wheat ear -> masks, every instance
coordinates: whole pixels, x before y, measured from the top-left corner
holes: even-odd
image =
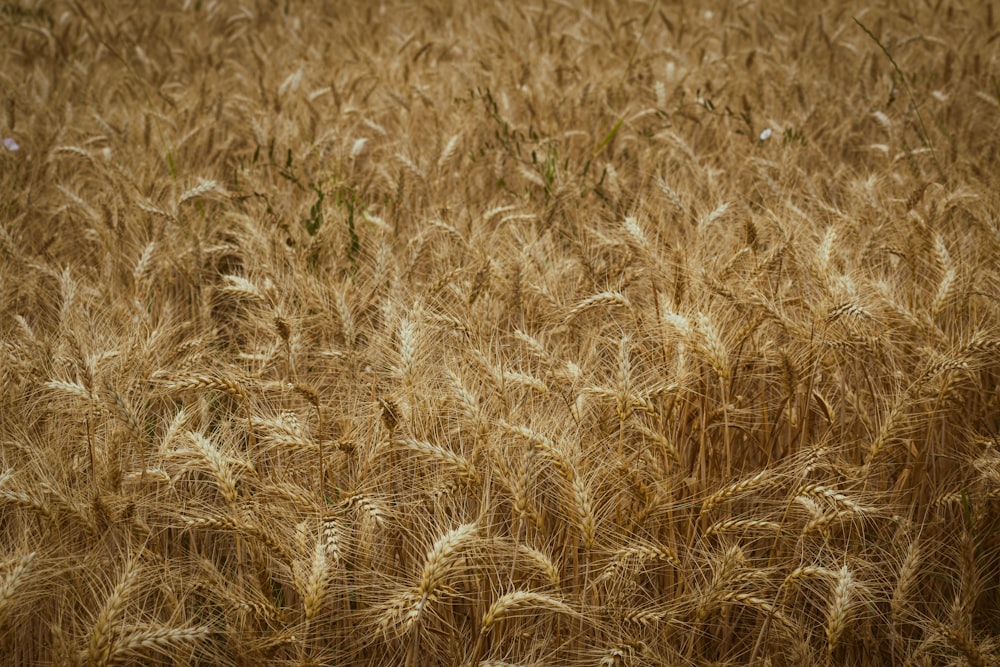
[[[852,605],[852,599],[855,593],[856,586],[851,572],[845,564],[839,570],[827,611],[826,634],[828,651],[832,652],[840,640],[847,626]]]
[[[111,657],[115,642],[115,628],[120,613],[130,592],[138,577],[139,571],[138,563],[130,562],[126,566],[119,580],[106,599],[95,621],[86,653],[86,659],[89,665],[96,667],[101,667],[111,664]]]
[[[31,552],[15,559],[10,563],[4,564],[3,569],[9,570],[0,583],[0,628],[3,628],[14,606],[13,601],[20,586],[24,584],[37,552]]]
[[[574,616],[574,611],[563,601],[550,595],[529,591],[513,591],[502,596],[493,602],[482,618],[481,627],[481,633],[487,633],[491,631],[496,623],[506,618],[516,611],[527,608],[545,610]]]

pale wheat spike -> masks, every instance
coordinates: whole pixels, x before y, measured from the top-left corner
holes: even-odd
[[[56,187],[63,196],[68,200],[93,223],[97,223],[101,221],[101,215],[88,202],[71,190],[61,185],[56,185]],[[68,269],[64,269],[64,273],[68,271]]]
[[[630,345],[631,341],[628,335],[624,335],[620,338],[618,347],[617,382],[615,397],[619,421],[624,421],[629,415],[634,407],[647,408],[652,412],[652,407],[646,399],[633,394],[632,364]]]
[[[779,621],[782,625],[791,630],[795,630],[796,626],[788,617],[771,603],[756,595],[748,593],[728,592],[721,596],[720,600],[723,602],[735,602],[755,608],[761,611],[769,617]]]
[[[194,585],[199,589],[207,591],[222,602],[227,603],[230,610],[236,610],[240,613],[252,612],[262,620],[277,621],[284,612],[279,610],[271,597],[262,591],[251,588],[245,589],[241,587],[233,586],[231,581],[220,571],[211,558],[193,555],[192,564],[196,569],[193,573]]]
[[[326,555],[332,567],[339,564],[341,556],[341,533],[337,517],[331,515],[324,518],[322,528],[323,528],[322,535]]]
[[[174,628],[169,627],[154,629],[137,629],[124,635],[116,640],[108,659],[108,665],[125,664],[130,660],[136,660],[147,659],[151,653],[158,653],[165,657],[175,656],[183,645],[195,645],[216,631],[206,625],[202,627]]]
[[[349,497],[346,502],[347,506],[355,508],[365,517],[371,520],[380,528],[385,528],[385,510],[382,503],[375,498],[365,494],[356,494]]]
[[[322,451],[320,444],[308,438],[285,433],[273,433],[263,437],[262,442],[274,448],[286,448],[290,450],[299,450],[313,452],[317,452]]]
[[[977,557],[977,543],[971,532],[965,529],[961,534],[955,546],[957,552],[958,570],[959,576],[956,594],[952,606],[952,622],[962,627],[972,627],[977,600],[982,596],[982,585],[980,581],[979,563]]]
[[[599,667],[614,667],[627,664],[634,652],[632,648],[625,645],[611,647],[605,651],[598,663]]]
[[[539,175],[535,169],[531,169],[522,164],[517,167],[519,172],[524,179],[541,188],[546,188],[546,181]]]
[[[540,379],[529,374],[510,371],[504,371],[502,376],[505,383],[510,384],[518,385],[530,390],[539,395],[545,397],[549,396],[549,390],[546,384]]]
[[[894,430],[902,420],[907,403],[905,396],[901,396],[897,402],[889,411],[879,428],[877,436],[871,443],[864,465],[862,476],[867,479],[877,459],[881,453],[885,445],[891,442]]]
[[[463,133],[458,132],[450,137],[442,150],[437,162],[438,169],[443,169],[450,161],[457,151]]]
[[[465,238],[457,228],[439,219],[432,219],[426,223],[431,227],[438,229],[455,238],[461,245],[467,245]]]
[[[72,495],[72,489],[63,485],[55,485],[45,481],[41,481],[37,484],[40,491],[44,493],[44,502],[54,510],[53,514],[74,519],[87,533],[93,535],[98,533],[97,521],[107,519],[108,510],[100,496],[92,496],[89,503]]]
[[[635,217],[626,216],[623,222],[623,226],[631,241],[635,247],[646,253],[651,253],[651,247],[645,233]]]
[[[413,318],[405,314],[400,320],[398,327],[399,352],[398,354],[399,362],[394,370],[397,377],[407,386],[411,386],[415,379],[416,373],[417,345],[417,325]]]
[[[21,491],[17,491],[6,489],[0,489],[0,501],[6,500],[6,501],[37,513],[49,519],[55,518],[52,511],[45,499]]]
[[[817,262],[818,275],[823,281],[828,283],[830,279],[830,265],[833,247],[837,237],[837,231],[835,227],[831,226],[827,228],[823,238],[817,250],[816,258]]]
[[[682,340],[687,341],[691,339],[693,334],[693,329],[688,318],[668,310],[664,310],[661,315],[662,322],[672,327],[680,336]]]
[[[561,477],[567,481],[572,481],[575,477],[575,470],[553,441],[542,435],[525,428],[524,431],[528,432],[530,435],[521,434],[528,439],[532,448],[536,450],[539,456],[553,465]]]
[[[893,589],[890,607],[893,623],[898,632],[898,626],[907,614],[907,606],[910,593],[917,581],[922,560],[922,553],[920,539],[915,537],[908,545],[904,559],[900,566],[896,584]]]
[[[80,398],[93,403],[97,403],[96,398],[82,383],[57,380],[51,380],[44,383],[47,388]]]
[[[447,532],[438,538],[427,553],[417,587],[418,596],[424,598],[431,594],[441,585],[455,563],[456,552],[468,541],[477,535],[479,526],[475,523],[467,523],[459,526]]]
[[[600,397],[610,402],[617,402],[619,397],[619,390],[600,386],[586,386],[581,389],[581,395]]]
[[[832,652],[839,642],[848,623],[856,587],[852,574],[845,564],[838,570],[836,583],[832,591],[832,595],[827,608],[826,634],[828,651]]]
[[[527,427],[512,424],[502,419],[498,419],[497,424],[505,431],[511,434],[519,436],[526,440],[533,447],[537,447],[543,450],[556,450],[555,442],[543,434],[537,432]]]
[[[714,209],[703,216],[698,221],[698,227],[700,231],[710,226],[727,212],[729,208],[729,202],[720,202]]]
[[[465,267],[459,266],[448,270],[442,273],[425,291],[425,295],[430,298],[436,297],[441,291],[450,288],[448,293],[453,295],[458,294],[460,289],[456,279],[466,271]],[[449,327],[452,320],[459,321],[458,318],[454,318],[440,313],[431,314],[431,318],[437,321],[438,318],[443,318],[438,322]]]
[[[321,533],[315,544],[311,560],[308,565],[308,575],[306,579],[303,594],[303,604],[304,614],[307,621],[316,617],[323,603],[323,597],[329,575],[329,565],[327,540],[325,534]]]
[[[341,331],[348,349],[353,349],[357,338],[357,330],[355,320],[350,307],[347,301],[345,289],[333,291],[334,305],[341,324]]]
[[[632,562],[636,567],[646,562],[656,560],[668,562],[676,568],[681,569],[680,559],[674,551],[665,546],[650,544],[639,544],[618,549],[614,554],[612,561],[602,572],[597,581],[604,581],[619,576],[622,570]]]
[[[660,189],[667,197],[670,202],[682,215],[686,215],[687,209],[682,198],[679,193],[675,190],[663,179],[658,177],[657,182]],[[695,155],[680,136],[674,134],[672,138],[678,143],[681,149],[692,156]]]
[[[536,452],[535,448],[530,448],[524,454],[520,472],[514,481],[511,490],[513,498],[513,510],[515,518],[519,520],[528,515],[532,514],[534,510],[528,494],[534,478],[534,468],[533,463]]]
[[[584,480],[579,475],[573,475],[571,481],[571,494],[578,527],[580,530],[583,547],[588,550],[592,548],[596,537],[596,522],[590,499],[590,492]]]
[[[631,304],[627,298],[619,292],[615,291],[605,291],[586,298],[576,303],[570,310],[564,319],[564,323],[568,323],[582,313],[594,308],[605,308],[614,307],[631,308]]]
[[[830,309],[826,319],[828,323],[833,323],[842,318],[847,319],[860,319],[871,320],[872,318],[868,311],[860,304],[853,301],[847,301],[839,304]]]
[[[220,391],[240,399],[247,399],[247,393],[243,384],[235,379],[227,377],[215,377],[199,373],[195,373],[166,382],[165,387],[167,391],[179,391],[204,388]]]
[[[801,535],[806,536],[817,531],[826,536],[829,525],[834,522],[849,517],[855,516],[855,511],[848,509],[826,514],[822,513],[811,520],[803,527]],[[801,498],[804,496],[799,496],[796,498]]]
[[[830,489],[818,483],[812,483],[801,487],[792,495],[808,495],[826,498],[834,502],[846,510],[859,514],[870,513],[875,510],[863,507],[845,495],[833,489]]]
[[[450,315],[433,313],[428,316],[431,322],[461,334],[468,340],[472,338],[473,334],[472,330],[468,327],[464,321],[459,318]]]
[[[91,152],[81,147],[73,145],[58,145],[51,149],[47,161],[51,161],[57,156],[61,154],[68,154],[77,156],[83,158],[89,162],[94,163],[94,157]]]
[[[4,627],[7,620],[10,617],[14,599],[18,589],[24,584],[26,579],[25,575],[30,571],[32,563],[36,556],[36,552],[30,552],[4,564],[0,569],[8,571],[0,583],[0,628]]]
[[[489,633],[496,623],[508,617],[513,613],[522,609],[543,610],[570,615],[574,615],[573,609],[560,599],[549,595],[528,591],[513,591],[502,596],[493,602],[482,618],[481,633]]]
[[[932,626],[946,641],[950,645],[965,657],[969,667],[985,667],[996,664],[996,655],[985,655],[968,631],[947,626],[934,620]]]
[[[449,478],[433,486],[429,487],[425,493],[427,497],[431,499],[433,503],[440,503],[447,497],[452,496],[464,490],[463,486],[455,478]]]
[[[622,620],[626,623],[636,624],[644,627],[660,623],[672,616],[670,612],[666,611],[646,610],[633,610],[625,612]]]
[[[730,373],[728,351],[711,320],[708,315],[699,314],[699,326],[702,333],[705,351],[712,367],[722,380],[728,380]]]
[[[185,191],[180,197],[177,204],[178,207],[187,201],[198,198],[210,193],[217,194],[222,194],[219,184],[215,180],[199,179],[199,184]]]
[[[102,605],[93,625],[86,654],[86,659],[90,665],[109,665],[116,637],[116,627],[118,623],[118,617],[133,586],[138,578],[139,568],[137,562],[131,561],[126,563],[121,575],[118,581]]]
[[[134,203],[139,209],[149,214],[172,221],[176,221],[178,217],[174,214],[149,202],[138,201]]]
[[[286,500],[286,501],[301,508],[313,507],[317,503],[316,493],[296,484],[289,482],[267,484],[262,486],[258,492],[263,497]]]
[[[470,523],[461,525],[438,538],[426,555],[420,579],[416,586],[408,589],[392,597],[380,616],[379,626],[384,636],[404,636],[420,623],[428,604],[437,600],[439,591],[458,559],[456,553],[464,543],[476,535],[478,531],[478,525]]]
[[[222,293],[229,294],[261,303],[267,303],[268,299],[264,292],[249,280],[237,275],[225,275],[223,278],[224,283],[220,290]]]
[[[395,156],[403,165],[409,171],[420,180],[425,180],[425,172],[419,167],[415,161],[403,152],[397,152]]]
[[[702,504],[700,514],[704,515],[713,509],[716,505],[729,499],[752,490],[760,490],[774,486],[778,481],[772,470],[763,470],[750,477],[738,481],[721,488],[706,499]]]
[[[786,576],[783,582],[783,586],[789,586],[795,584],[804,579],[809,578],[819,578],[832,579],[836,580],[839,576],[839,572],[820,566],[799,566]]]
[[[515,329],[513,333],[514,337],[527,347],[533,356],[550,368],[556,366],[553,359],[541,341],[520,329]]]
[[[145,246],[143,251],[140,255],[133,270],[133,280],[137,285],[143,282],[152,265],[152,260],[153,254],[156,248],[156,243],[152,241]]]
[[[186,410],[182,407],[174,416],[170,421],[160,440],[159,455],[161,457],[165,456],[176,439],[187,424],[189,416]]]
[[[722,599],[724,590],[740,568],[744,566],[747,558],[738,544],[728,547],[725,553],[711,561],[712,578],[708,585],[702,592],[695,611],[695,616],[698,621],[704,621],[717,606]]]
[[[287,75],[279,86],[277,91],[278,97],[284,97],[287,95],[296,93],[299,89],[302,81],[304,70],[300,67],[288,75]]]
[[[497,215],[517,209],[517,206],[511,205],[501,205],[485,210],[482,215],[482,219],[487,222]]]
[[[717,522],[709,527],[703,535],[707,538],[714,534],[723,532],[736,531],[744,532],[749,531],[761,531],[778,533],[781,529],[781,525],[775,522],[764,520],[740,519],[731,519]]]
[[[283,411],[276,415],[267,417],[256,415],[252,415],[250,419],[251,427],[262,430],[270,434],[282,434],[301,438],[305,435],[300,421],[298,417],[294,412],[288,411]]]
[[[552,559],[546,554],[539,550],[524,544],[519,544],[517,548],[519,554],[527,557],[530,562],[534,564],[537,569],[544,574],[550,585],[558,587],[560,583],[560,576],[559,571]]]
[[[480,402],[477,396],[465,386],[461,379],[456,373],[447,368],[446,373],[452,392],[458,401],[459,407],[466,418],[478,423],[483,420],[483,416]]]
[[[957,277],[957,274],[954,268],[949,268],[943,275],[939,284],[931,305],[931,316],[937,317],[947,304]]]
[[[185,527],[190,528],[200,527],[221,529],[248,536],[259,542],[270,550],[271,554],[282,562],[290,565],[295,560],[285,546],[280,542],[276,540],[272,533],[245,519],[235,519],[222,513],[218,515],[201,515],[197,516],[179,515]]]
[[[188,432],[188,438],[196,450],[207,464],[210,472],[217,482],[221,493],[230,506],[235,506],[238,496],[236,485],[236,478],[232,470],[230,460],[224,456],[217,446],[202,434],[195,432]]]
[[[416,454],[425,461],[440,465],[461,475],[467,483],[478,484],[479,476],[474,466],[464,457],[436,444],[408,437],[396,439],[397,443],[407,450]]]
[[[137,416],[133,407],[120,393],[109,387],[104,392],[106,403],[111,409],[109,411],[120,419],[127,427],[133,436],[137,438],[142,438],[142,430]]]

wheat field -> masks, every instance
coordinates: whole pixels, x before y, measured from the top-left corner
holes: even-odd
[[[0,402],[0,665],[393,665],[420,666],[997,665],[1000,661],[1000,32],[993,4],[969,0],[811,3],[638,0],[425,1],[175,0],[166,3],[10,0],[0,10]]]

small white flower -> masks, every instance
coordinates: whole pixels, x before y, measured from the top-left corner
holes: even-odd
[[[4,145],[9,151],[13,152],[17,151],[21,148],[14,138],[8,137],[3,140]]]
[[[766,128],[760,133],[759,138],[761,142],[765,141],[772,136],[772,131],[770,128]]]

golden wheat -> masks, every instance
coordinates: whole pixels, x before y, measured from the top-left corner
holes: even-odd
[[[850,0],[797,13],[781,3],[509,2],[470,9],[452,0],[417,2],[177,3],[155,12],[83,2],[18,0],[0,7],[0,188],[0,664],[538,665],[543,664],[995,664],[1000,653],[1000,443],[1000,256],[996,8],[990,3]]]

